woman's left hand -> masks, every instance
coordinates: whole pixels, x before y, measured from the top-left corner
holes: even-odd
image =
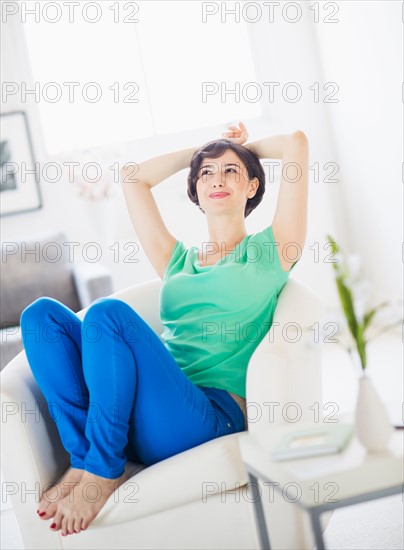
[[[247,141],[248,137],[248,133],[247,129],[244,124],[240,120],[239,127],[235,126],[228,126],[228,131],[222,134],[222,138],[227,139],[232,142],[238,144],[242,145]]]

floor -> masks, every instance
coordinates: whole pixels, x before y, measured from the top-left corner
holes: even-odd
[[[325,540],[328,550],[396,550],[404,548],[403,501],[400,495],[335,511],[325,531]],[[368,352],[369,359],[368,374],[387,408],[393,424],[403,423],[403,344],[398,332],[381,336],[369,345]],[[351,364],[348,354],[336,344],[323,344],[323,404],[334,402],[341,413],[354,410],[357,387],[358,373]],[[17,522],[10,503],[2,494],[1,503],[1,540],[0,547],[4,550],[24,549]],[[0,483],[3,489],[3,477]]]

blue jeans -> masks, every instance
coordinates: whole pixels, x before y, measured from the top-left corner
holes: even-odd
[[[244,416],[238,405],[225,390],[197,386],[186,376],[152,328],[124,301],[113,298],[100,298],[89,307],[82,322],[71,309],[51,297],[41,297],[30,304],[21,314],[20,322],[24,347],[33,375],[47,402],[49,413],[56,424],[64,447],[70,455],[71,466],[112,480],[122,474],[127,460],[150,465],[215,438],[244,430]]]

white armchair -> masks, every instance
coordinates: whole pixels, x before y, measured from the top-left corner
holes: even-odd
[[[49,530],[50,521],[43,522],[37,517],[36,510],[42,488],[60,477],[69,466],[68,456],[61,444],[56,426],[47,413],[46,402],[33,378],[23,349],[1,372],[2,428],[2,470],[6,482],[2,492],[10,496],[26,548],[33,549],[169,549],[252,549],[259,548],[253,509],[253,499],[247,491],[249,480],[239,452],[239,438],[250,436],[247,431],[220,437],[147,467],[142,464],[126,463],[132,477],[114,493],[86,531],[65,537]],[[250,361],[247,374],[247,407],[249,419],[249,431],[268,429],[272,421],[279,423],[288,421],[279,413],[287,402],[296,402],[302,409],[302,420],[310,420],[310,406],[317,401],[321,408],[321,341],[316,343],[310,325],[321,320],[323,309],[318,295],[291,277],[279,298],[272,328],[256,349]],[[309,525],[299,508],[284,501],[267,505],[263,494],[264,506],[273,548],[312,548],[314,544]],[[162,332],[159,311],[160,278],[115,293],[110,296],[128,302],[160,336]],[[279,403],[274,409],[276,418],[270,419],[268,402]],[[82,320],[87,308],[76,313]],[[300,329],[302,333],[298,342],[296,336]]]

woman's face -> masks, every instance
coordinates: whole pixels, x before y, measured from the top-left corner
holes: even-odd
[[[258,179],[249,180],[247,169],[235,152],[229,149],[221,157],[214,159],[205,158],[202,162],[199,171],[196,185],[196,189],[200,206],[204,210],[206,214],[214,214],[212,215],[241,211],[243,219],[247,200],[253,197],[259,184]]]

